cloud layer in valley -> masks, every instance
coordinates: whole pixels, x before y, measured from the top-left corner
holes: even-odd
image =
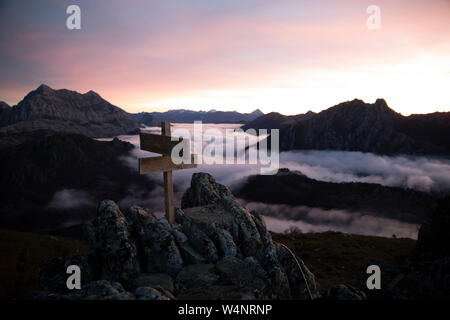
[[[425,192],[450,192],[450,159],[415,156],[392,156],[376,155],[371,153],[336,151],[305,151],[286,151],[280,154],[280,167],[285,167],[294,170],[298,170],[312,179],[331,182],[354,182],[373,183],[390,186],[409,188]],[[173,178],[182,187],[189,183],[192,172],[202,171],[211,173],[220,183],[231,186],[242,180],[249,175],[258,174],[260,166],[247,164],[245,165],[201,165],[195,169],[177,171]],[[157,156],[139,149],[139,136],[120,136],[119,138],[136,145],[132,155],[124,159],[129,166],[137,170],[137,157]],[[225,135],[225,129],[230,128],[235,129],[239,125],[229,124],[203,124],[204,129],[215,129],[220,131]],[[184,128],[192,130],[192,124],[174,124],[174,128]],[[237,139],[244,139],[248,136],[244,133],[236,133]],[[159,133],[160,128],[148,128],[148,132]],[[153,174],[152,177],[159,177],[159,174]]]
[[[413,189],[426,192],[450,192],[450,161],[445,159],[424,157],[398,156],[386,156],[357,152],[325,151],[291,151],[280,153],[280,167],[286,167],[292,170],[297,170],[314,179],[332,182],[354,182],[375,183],[387,186],[393,186]],[[303,232],[332,230],[355,233],[385,236],[395,235],[402,237],[416,238],[418,226],[389,219],[371,216],[361,213],[349,212],[341,210],[325,210],[314,208],[267,205],[251,203],[248,209],[258,209],[265,216],[268,227],[273,231],[283,231],[292,226],[300,228]],[[182,195],[189,186],[191,177],[194,172],[207,172],[213,175],[218,182],[233,188],[238,188],[239,184],[244,183],[249,175],[259,174],[259,165],[200,165],[195,169],[174,171],[175,198],[175,205],[179,206]],[[131,190],[127,196],[119,202],[124,205],[138,204],[147,206],[159,215],[163,215],[164,209],[162,182],[162,173],[148,174],[148,178],[159,182],[160,186],[148,194],[148,201],[142,201],[141,191]],[[137,158],[157,155],[139,150],[139,136],[120,136],[119,138],[134,144],[135,148],[129,157],[124,157],[123,161],[133,169],[137,170]],[[204,124],[204,128],[214,128],[223,131],[227,128],[236,128],[236,125]],[[192,128],[192,124],[174,124],[174,129],[179,128]],[[147,128],[150,132],[159,133],[160,128]],[[240,139],[244,138],[242,133],[237,133]]]

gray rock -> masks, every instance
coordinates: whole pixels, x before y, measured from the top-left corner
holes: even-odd
[[[230,232],[224,229],[220,228],[216,228],[216,236],[215,236],[221,255],[225,257],[229,256],[234,257],[238,254],[238,249],[236,245]]]
[[[310,299],[308,290],[307,285],[308,284],[313,299],[320,297],[315,280],[314,276],[299,257],[296,257],[296,261],[289,252],[285,248],[278,244],[276,244],[278,258],[288,278],[292,296],[295,299],[300,299],[305,300]],[[297,261],[298,261],[305,277],[304,279],[301,271],[298,266]],[[306,277],[307,284],[304,282]]]
[[[224,186],[217,183],[211,175],[206,173],[194,173],[192,177],[191,184],[182,197],[181,206],[182,209],[186,208],[209,205],[207,204],[221,203],[222,199],[233,196],[230,190]]]
[[[170,298],[165,295],[160,291],[154,288],[150,287],[140,287],[135,290],[135,296],[136,296],[138,300],[170,300]]]
[[[183,266],[183,260],[174,238],[167,228],[167,226],[146,210],[137,206],[132,206],[125,216],[129,222],[130,227],[138,242],[143,251],[145,270],[148,273],[166,273],[175,276]]]
[[[253,257],[265,271],[270,279],[273,297],[281,299],[295,298],[300,299],[310,299],[305,293],[305,284],[299,281],[299,270],[292,267],[297,265],[292,256],[280,255],[267,229],[263,218],[256,212],[250,212],[238,203],[228,188],[216,182],[212,176],[206,173],[195,173],[192,177],[191,185],[183,196],[182,205],[185,209],[186,214],[195,225],[215,241],[220,250],[222,255],[234,256],[234,248],[227,252],[228,239],[236,244],[236,257]],[[313,296],[317,298],[314,279],[311,273],[307,270],[307,277],[311,284]],[[227,237],[220,239],[221,229],[227,230]]]
[[[179,273],[175,281],[175,288],[177,292],[181,292],[185,291],[189,289],[203,287],[216,284],[220,281],[220,277],[217,273],[213,264],[197,264],[184,267]]]
[[[190,208],[199,206],[216,205],[223,208],[233,220],[232,227],[222,225],[222,223],[217,223],[216,226],[225,228],[233,235],[235,240],[245,256],[256,256],[260,251],[263,245],[256,225],[251,214],[243,207],[238,203],[228,188],[216,182],[214,178],[209,173],[194,173],[191,181],[191,185],[186,191],[182,199],[182,208]]]
[[[182,257],[185,264],[202,264],[207,263],[207,260],[196,251],[192,247],[189,243],[188,237],[183,233],[177,229],[177,226],[173,226],[172,233],[173,234],[179,249]]]
[[[95,234],[90,236],[92,238],[90,246],[92,251],[100,261],[104,271],[102,277],[107,280],[118,281],[126,285],[129,281],[137,276],[140,272],[140,268],[136,246],[129,231],[127,222],[124,216],[116,204],[110,200],[105,200],[100,203],[98,210],[98,214],[92,225]]]
[[[176,208],[175,211],[176,220],[181,226],[182,231],[189,238],[189,243],[195,251],[199,252],[208,262],[213,263],[217,262],[218,258],[219,258],[218,251],[212,240],[201,230],[199,229],[197,225],[193,223],[192,219],[185,215],[181,209]]]
[[[242,288],[243,287],[250,289],[259,298],[270,298],[269,292],[271,291],[269,278],[267,273],[260,266],[256,259],[242,260],[231,256],[226,256],[217,263],[216,267],[224,281],[228,282]]]
[[[256,212],[251,213],[239,204],[227,188],[215,182],[211,176],[200,173],[193,176],[193,184],[184,202],[201,206],[175,210],[176,224],[170,225],[165,218],[159,219],[142,207],[132,206],[124,216],[115,203],[107,200],[100,203],[97,217],[92,224],[85,224],[85,232],[93,254],[103,270],[101,277],[106,280],[85,282],[82,290],[62,294],[57,292],[58,287],[51,287],[53,270],[64,267],[71,259],[63,258],[50,262],[42,268],[43,289],[53,292],[44,291],[33,296],[45,299],[174,299],[174,292],[181,299],[308,299],[307,282],[315,299],[318,295],[314,277],[299,258],[297,258],[306,276],[306,283],[297,265],[296,258],[279,245],[273,242],[262,217]],[[84,280],[97,280],[101,275],[93,273]],[[64,273],[57,273],[59,278],[54,283],[61,283]]]

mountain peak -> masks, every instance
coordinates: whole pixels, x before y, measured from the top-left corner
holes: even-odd
[[[258,108],[256,109],[252,112],[251,113],[251,114],[258,115],[263,115],[264,113]]]
[[[374,104],[377,106],[380,106],[389,108],[386,102],[383,98],[379,98],[377,99],[376,100]]]
[[[88,97],[92,97],[101,98],[99,94],[92,90],[89,91],[83,94],[83,96]]]
[[[36,90],[33,91],[37,93],[49,91],[54,91],[53,89],[45,84],[41,84]]]

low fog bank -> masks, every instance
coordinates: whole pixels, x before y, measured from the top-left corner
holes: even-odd
[[[269,230],[278,233],[286,232],[290,229],[298,229],[303,233],[333,231],[356,234],[389,237],[395,236],[397,237],[417,239],[418,231],[420,226],[416,224],[402,222],[395,220],[361,213],[335,209],[327,210],[319,208],[312,208],[304,206],[275,205],[271,205],[255,202],[246,202],[241,199],[239,201],[249,210],[254,210],[263,215]]]
[[[409,188],[424,192],[437,192],[450,193],[450,160],[441,158],[410,156],[391,156],[377,155],[369,153],[337,151],[291,151],[280,154],[280,162],[282,167],[287,167],[292,170],[298,170],[310,178],[330,182],[355,182],[372,183],[397,187]]]
[[[359,182],[380,184],[386,186],[409,188],[424,192],[450,193],[450,160],[446,158],[414,156],[390,156],[378,155],[370,153],[339,151],[296,150],[280,153],[280,168],[287,168],[300,171],[310,178],[328,182]],[[229,186],[245,181],[245,177],[260,173],[260,165],[199,165],[197,169],[177,171],[174,176],[178,183],[183,183],[184,179],[190,180],[191,173],[202,171],[211,173],[219,182]],[[132,168],[137,170],[137,158],[157,155],[139,149],[139,135],[134,135],[117,137],[136,146],[130,157],[123,158],[125,162]],[[226,129],[235,129],[238,125],[222,124],[203,124],[203,129],[214,129],[222,132]],[[173,130],[180,128],[192,130],[192,124],[173,124]],[[154,133],[160,133],[160,128],[153,127],[145,130]],[[248,135],[236,132],[237,139],[245,139]]]

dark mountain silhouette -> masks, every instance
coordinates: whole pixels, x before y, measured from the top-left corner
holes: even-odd
[[[234,111],[218,111],[214,110],[206,111],[196,111],[180,109],[175,110],[170,110],[166,112],[158,112],[131,114],[134,120],[146,124],[146,123],[139,120],[149,116],[154,117],[160,121],[168,121],[176,123],[191,123],[195,121],[201,121],[205,123],[246,123],[255,119],[263,115],[263,113],[258,109],[250,113],[241,113]]]
[[[266,115],[253,121],[254,127],[249,124],[243,128],[255,127],[280,128],[280,146],[281,150],[305,149],[354,151],[369,152],[384,154],[396,154],[394,153],[425,155],[450,155],[450,112],[419,115],[413,115],[406,117],[390,109],[383,99],[378,99],[375,103],[371,104],[357,99],[342,103],[316,114],[308,113],[304,115],[290,116],[283,116],[278,114]]]
[[[161,120],[157,119],[156,117],[149,113],[145,112],[141,112],[141,113],[134,114],[130,114],[131,118],[133,119],[140,124],[151,127],[154,126],[158,126],[161,124]]]
[[[297,171],[291,171],[287,169],[280,169],[276,175],[258,175],[250,176],[246,182],[238,187],[234,192],[236,196],[247,201],[260,202],[270,204],[285,204],[293,206],[304,206],[328,209],[339,209],[381,216],[407,222],[420,223],[424,222],[429,212],[436,204],[439,197],[435,195],[422,193],[414,190],[395,187],[389,187],[376,184],[364,183],[336,183],[320,181],[309,178]],[[299,219],[302,217],[285,217],[292,219]]]
[[[289,116],[283,115],[276,112],[272,112],[261,116],[249,122],[240,128],[246,130],[252,128],[257,130],[260,129],[278,129],[285,128],[293,124],[297,121],[308,119],[312,118],[317,113],[310,111],[305,114],[301,114]]]
[[[0,113],[5,110],[9,110],[10,108],[10,106],[6,103],[4,101],[0,101]]]
[[[91,137],[110,137],[116,135],[138,133],[139,129],[139,124],[132,119],[125,111],[111,104],[92,91],[83,94],[65,89],[55,90],[45,85],[41,85],[35,90],[27,94],[24,99],[15,106],[5,110],[0,115],[0,136],[9,136],[37,130],[49,130],[58,132],[62,132],[82,134]]]
[[[125,164],[121,157],[126,156],[133,148],[132,144],[115,139],[111,141],[98,141],[82,135],[45,132],[35,135],[19,145],[0,149],[0,184],[2,188],[0,195],[0,226],[17,229],[38,231],[58,227],[62,224],[86,219],[95,213],[96,202],[105,198],[114,199],[118,201],[128,196],[131,189],[149,192],[155,187],[154,183]],[[63,206],[55,209],[49,208],[49,204],[54,198],[55,193],[63,190],[80,190],[74,193],[74,200],[67,196],[62,198]],[[79,201],[82,205],[71,208],[64,208],[71,201]],[[87,199],[81,199],[80,192]],[[134,192],[135,196],[139,197],[139,192]]]

